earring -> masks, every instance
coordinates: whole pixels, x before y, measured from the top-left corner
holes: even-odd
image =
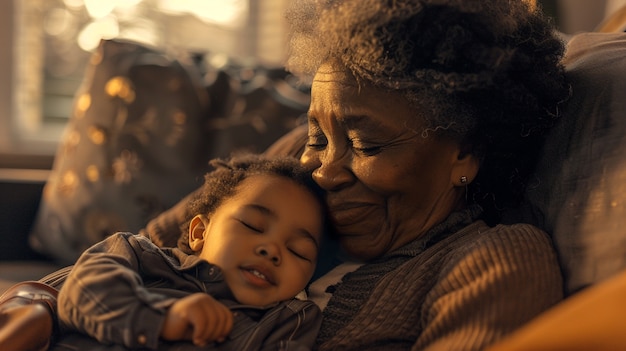
[[[465,176],[461,176],[460,179],[460,183],[462,184],[466,184],[468,180],[469,179]]]

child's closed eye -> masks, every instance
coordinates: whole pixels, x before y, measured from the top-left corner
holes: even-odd
[[[258,233],[263,233],[264,231],[263,227],[259,225],[255,224],[252,224],[251,222],[239,219],[237,220],[245,227],[249,229]]]
[[[314,261],[308,257],[308,255],[301,253],[296,250],[292,249],[288,249],[292,254],[300,259],[305,260],[309,262],[310,262]]]

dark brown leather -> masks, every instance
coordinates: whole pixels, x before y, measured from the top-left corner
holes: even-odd
[[[6,291],[0,298],[0,350],[7,351],[34,351],[47,350],[55,331],[55,317],[58,291],[44,283],[33,281],[26,281],[15,285]]]

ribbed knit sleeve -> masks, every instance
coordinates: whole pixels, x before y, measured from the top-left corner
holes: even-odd
[[[335,328],[319,348],[325,350],[479,350],[494,343],[562,299],[562,280],[555,253],[547,234],[532,226],[523,224],[490,228],[481,222],[477,222],[436,242],[381,277],[364,300],[346,298],[340,302],[358,310],[348,322]],[[347,281],[358,278],[358,272]],[[363,267],[361,273],[372,269]]]
[[[424,328],[413,349],[426,350],[480,350],[505,336],[562,299],[562,280],[555,255],[548,238],[545,234],[534,227],[522,224],[511,226],[497,226],[477,238],[467,237],[458,239],[456,251],[442,267],[439,279],[427,295],[421,308],[422,314],[421,322]]]

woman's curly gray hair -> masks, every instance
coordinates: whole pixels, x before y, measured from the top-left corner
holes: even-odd
[[[305,81],[310,81],[319,66],[330,59],[338,61],[352,72],[357,79],[385,89],[400,91],[416,106],[416,112],[428,123],[424,132],[455,138],[470,152],[482,158],[481,170],[468,190],[470,198],[479,203],[487,210],[516,205],[520,199],[529,175],[532,171],[545,134],[559,115],[559,106],[570,94],[560,62],[564,51],[564,45],[549,22],[537,8],[522,0],[309,0],[293,2],[286,14],[291,28],[287,69]]]

